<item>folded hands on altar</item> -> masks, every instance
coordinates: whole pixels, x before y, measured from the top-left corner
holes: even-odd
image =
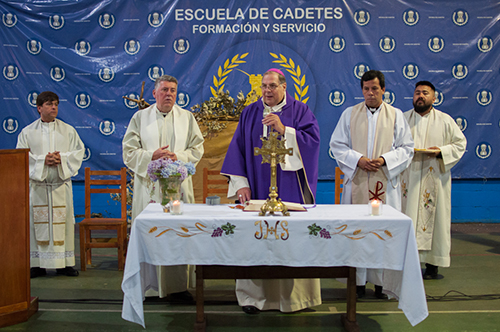
[[[380,169],[379,168],[385,165],[385,161],[383,157],[381,157],[374,159],[370,159],[365,157],[361,157],[358,161],[358,167],[366,171],[371,172],[376,172]]]
[[[169,145],[168,145],[159,148],[153,152],[152,160],[155,160],[163,158],[167,158],[172,160],[176,162],[177,158],[176,154],[168,150]]]

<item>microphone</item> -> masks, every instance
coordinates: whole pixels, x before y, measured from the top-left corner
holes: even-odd
[[[265,125],[263,125],[263,137],[268,138],[269,132],[269,126]],[[267,115],[271,113],[271,109],[267,107],[265,107],[263,111],[263,117],[264,119]]]

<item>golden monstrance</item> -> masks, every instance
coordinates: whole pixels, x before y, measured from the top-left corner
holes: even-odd
[[[284,216],[289,216],[290,214],[285,204],[278,198],[277,177],[277,163],[285,163],[285,155],[293,155],[293,148],[285,148],[285,139],[278,139],[279,134],[273,131],[269,135],[269,137],[261,137],[262,144],[262,148],[254,147],[254,156],[262,155],[262,163],[269,163],[271,168],[271,182],[269,190],[269,197],[261,208],[260,216],[265,216],[269,212],[272,216],[276,212],[282,212]]]

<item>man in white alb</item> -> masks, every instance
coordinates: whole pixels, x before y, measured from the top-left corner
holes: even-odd
[[[461,158],[465,151],[467,142],[464,135],[454,120],[448,115],[434,108],[435,96],[435,87],[431,82],[421,81],[416,84],[413,99],[413,109],[403,113],[410,127],[415,146],[415,155],[410,166],[402,175],[402,211],[413,219],[421,263],[425,263],[426,267],[423,277],[425,279],[438,279],[438,266],[445,267],[450,267],[451,233],[451,169]]]
[[[75,223],[71,177],[76,175],[82,163],[84,155],[84,145],[75,129],[71,126],[56,118],[58,114],[59,97],[51,91],[46,91],[38,94],[36,102],[40,118],[24,128],[18,136],[17,148],[23,148],[30,149],[29,157],[30,201],[30,246],[31,278],[46,275],[46,269],[56,269],[57,273],[68,276],[79,276],[78,271],[73,268],[75,264],[74,245],[74,227]]]
[[[130,122],[122,142],[124,163],[134,172],[134,191],[132,209],[132,223],[137,216],[151,201],[150,190],[147,185],[148,181],[147,168],[150,161],[162,158],[167,158],[197,164],[203,155],[204,150],[203,145],[204,139],[192,113],[176,105],[178,83],[176,78],[168,75],[164,75],[156,79],[153,93],[156,103],[135,113]],[[192,302],[193,298],[187,290],[188,282],[188,265],[178,266],[156,266],[157,279],[157,286],[147,292],[146,296],[158,295],[161,299],[169,294],[169,299],[174,302]],[[192,177],[188,177],[181,183],[181,192],[183,201],[187,203],[194,203]],[[158,186],[156,186],[153,200],[160,202],[160,194]]]
[[[414,145],[408,125],[401,111],[384,102],[383,98],[385,90],[385,77],[380,71],[370,70],[361,77],[361,86],[365,101],[347,109],[343,113],[331,137],[330,147],[338,164],[344,174],[344,184],[342,198],[342,204],[366,204],[373,199],[378,199],[399,210],[401,209],[401,192],[399,175],[410,163],[413,156],[413,149]],[[375,296],[382,299],[387,297],[383,292],[383,270],[377,269],[368,269],[360,267],[357,270],[357,298],[365,297],[365,285],[367,281],[375,284]]]

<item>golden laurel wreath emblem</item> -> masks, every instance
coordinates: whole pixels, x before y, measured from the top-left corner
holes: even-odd
[[[210,86],[211,91],[213,96],[217,97],[219,92],[224,90],[224,83],[228,76],[227,76],[233,69],[237,67],[241,64],[247,62],[242,60],[250,53],[245,53],[240,56],[240,54],[236,54],[231,60],[227,59],[226,60],[223,67],[219,66],[217,76],[213,75],[213,81],[214,87]]]
[[[310,97],[304,98],[307,94],[310,85],[305,86],[306,78],[305,74],[301,76],[301,70],[299,65],[295,66],[294,62],[291,58],[287,59],[284,55],[281,54],[277,55],[273,53],[270,53],[271,56],[278,60],[274,60],[273,63],[277,63],[288,71],[292,76],[291,76],[295,83],[295,99],[304,103],[308,103],[307,102]]]
[[[270,52],[270,55],[277,60],[273,60],[273,63],[277,63],[288,71],[295,83],[294,85],[296,91],[294,95],[295,99],[304,103],[307,103],[309,97],[306,97],[309,89],[309,85],[306,85],[306,74],[302,75],[301,69],[299,65],[296,66],[292,58],[287,59],[284,55],[280,54],[278,55]],[[243,54],[237,54],[230,60],[229,58],[225,61],[223,66],[219,66],[217,74],[213,76],[213,86],[209,86],[213,97],[217,97],[219,92],[223,92],[225,84],[224,84],[230,72],[241,64],[246,63],[243,59],[248,56],[249,52]]]

